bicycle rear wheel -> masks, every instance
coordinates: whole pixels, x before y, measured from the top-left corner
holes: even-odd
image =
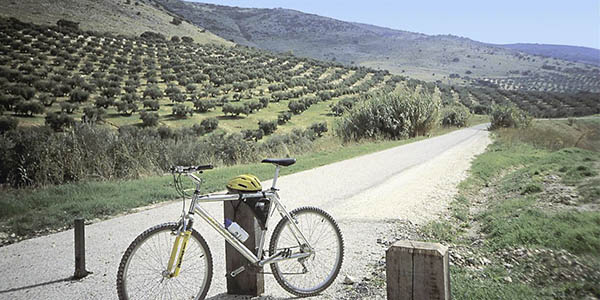
[[[183,259],[180,274],[176,277],[168,277],[167,266],[175,240],[178,227],[177,223],[166,223],[151,228],[142,233],[133,241],[124,254],[120,263],[117,276],[117,290],[119,299],[190,299],[204,299],[210,286],[212,275],[212,258],[207,244],[203,238],[197,231],[193,230],[187,245]]]
[[[331,285],[339,273],[343,260],[344,244],[340,229],[334,219],[327,213],[319,208],[311,207],[302,207],[289,212],[293,220],[304,235],[315,252],[307,258],[283,261],[271,264],[273,274],[278,283],[287,291],[298,296],[311,296],[319,294]],[[291,230],[288,218],[283,218],[276,227],[271,238],[269,251],[272,255],[289,248],[293,253],[302,252],[306,250],[299,244]]]

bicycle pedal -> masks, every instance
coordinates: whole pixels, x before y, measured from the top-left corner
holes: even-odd
[[[243,266],[242,266],[237,269],[232,271],[229,275],[233,278],[235,277],[246,270],[247,269]]]

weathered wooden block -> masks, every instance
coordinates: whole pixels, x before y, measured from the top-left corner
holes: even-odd
[[[446,300],[451,299],[450,286],[449,267],[448,248],[440,244],[403,240],[395,243],[386,251],[387,299],[407,299],[411,300],[430,299],[441,299]]]
[[[243,244],[250,249],[256,249],[258,245],[258,238],[260,235],[261,229],[251,209],[245,204],[241,203],[234,220],[234,206],[239,205],[238,201],[226,201],[224,204],[224,216],[239,224],[249,235],[249,239]],[[248,269],[234,277],[227,275],[227,293],[234,295],[242,295],[259,296],[264,293],[264,276],[262,269],[257,271],[252,269]],[[248,265],[249,261],[234,248],[225,241],[226,247],[225,251],[226,257],[226,270],[228,274],[242,266]]]

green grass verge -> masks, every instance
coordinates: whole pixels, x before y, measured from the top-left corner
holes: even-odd
[[[30,189],[4,189],[0,201],[0,231],[16,234],[20,236],[27,236],[40,232],[69,227],[75,217],[82,217],[86,219],[104,218],[128,211],[134,208],[175,199],[177,196],[173,188],[171,176],[154,176],[141,179],[99,182],[84,182]],[[417,141],[424,139],[424,137],[398,141],[374,141],[342,145],[337,138],[329,136],[319,140],[313,152],[297,156],[297,164],[282,169],[281,174],[286,175],[347,159]],[[243,173],[253,173],[262,180],[273,178],[274,167],[269,164],[255,163],[251,164],[230,166],[207,171],[201,176],[206,180],[202,190],[208,193],[223,190],[228,179]],[[432,135],[440,135],[449,132],[457,128],[437,128]],[[472,122],[485,121],[485,117],[476,117]]]
[[[435,241],[468,247],[473,251],[491,259],[492,263],[479,270],[455,266],[451,267],[452,293],[454,299],[528,299],[551,298],[576,298],[588,295],[600,295],[596,280],[600,270],[600,212],[588,204],[600,205],[599,176],[600,154],[596,138],[600,128],[600,120],[580,120],[578,124],[568,125],[568,121],[551,121],[537,122],[533,127],[523,130],[508,129],[494,132],[495,140],[485,153],[477,157],[472,164],[470,176],[459,185],[459,194],[450,205],[451,216],[449,220],[430,222],[422,230]],[[562,266],[547,265],[544,259],[509,270],[496,257],[498,252],[519,247],[547,249],[553,251],[568,251],[583,260],[591,270],[588,277],[568,280],[555,278],[545,273],[530,282],[520,280],[537,264],[549,268],[566,268]],[[568,206],[558,201],[561,188],[566,195],[578,194]],[[474,231],[484,236],[482,246],[471,246]],[[471,210],[474,201],[479,200],[485,194],[485,204],[476,211]],[[506,275],[514,279],[510,283],[505,280]],[[566,266],[567,270],[576,266]]]

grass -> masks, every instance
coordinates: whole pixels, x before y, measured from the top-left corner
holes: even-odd
[[[600,120],[586,119],[570,125],[565,121],[551,121],[537,122],[530,128],[523,130],[510,129],[495,131],[495,142],[473,162],[470,176],[459,185],[459,194],[450,206],[451,216],[449,220],[430,222],[422,230],[435,241],[460,245],[491,259],[492,263],[479,270],[455,266],[451,267],[452,292],[455,299],[523,299],[546,298],[577,298],[600,293],[595,276],[600,272],[600,212],[595,208],[587,209],[585,205],[600,203],[600,180],[598,176],[600,155],[596,137],[600,128]],[[509,271],[496,257],[497,253],[517,247],[566,251],[575,255],[592,270],[584,278],[558,279],[547,274],[541,274],[531,282],[519,281],[535,266],[526,264]],[[580,196],[569,206],[554,202],[552,197],[558,197],[556,189],[548,190],[551,185],[569,187]],[[483,236],[483,245],[471,246],[473,231]],[[544,265],[551,271],[565,266],[556,267],[541,259],[534,264]],[[485,204],[478,210],[472,210],[473,205],[483,195]],[[513,278],[511,284],[505,280],[506,275]],[[582,139],[576,133],[587,132]]]
[[[40,232],[69,227],[74,217],[83,217],[87,219],[104,218],[128,211],[134,208],[175,199],[177,196],[172,186],[172,176],[154,176],[136,180],[75,183],[34,189],[6,189],[2,191],[3,196],[0,200],[0,231],[12,233],[22,236],[27,236]],[[290,174],[358,156],[421,140],[426,137],[396,141],[371,141],[344,145],[335,137],[329,136],[319,140],[314,151],[297,157],[297,164],[282,169],[281,175]],[[208,193],[223,190],[227,180],[239,174],[251,173],[263,180],[272,178],[274,168],[269,164],[253,163],[255,164],[238,165],[206,171],[202,176],[205,180],[204,191]],[[441,135],[457,128],[437,128],[431,135]],[[472,122],[483,121],[486,117],[475,117]]]

